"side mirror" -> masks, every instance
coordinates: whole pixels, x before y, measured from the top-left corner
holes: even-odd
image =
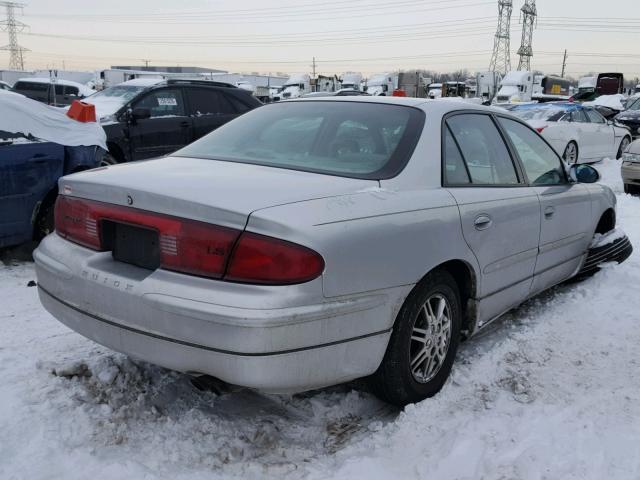
[[[600,175],[598,171],[590,165],[582,164],[575,164],[570,167],[569,174],[571,178],[574,182],[587,184],[594,183],[600,180]]]
[[[140,120],[147,119],[151,117],[151,113],[150,110],[151,109],[138,107],[139,108],[134,108],[131,115],[134,120]]]

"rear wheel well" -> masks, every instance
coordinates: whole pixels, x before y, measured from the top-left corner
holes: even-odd
[[[33,237],[34,240],[40,240],[45,235],[42,229],[44,221],[49,214],[49,210],[53,209],[58,195],[58,189],[56,186],[49,191],[42,200],[42,201],[38,203],[32,217]]]
[[[605,211],[602,215],[596,228],[595,233],[604,234],[614,229],[616,225],[616,215],[614,210],[610,208]]]
[[[439,265],[421,279],[421,282],[428,275],[434,271],[445,271],[453,277],[457,285],[461,300],[462,314],[461,330],[464,336],[474,328],[476,313],[475,304],[472,300],[476,297],[477,282],[475,273],[469,264],[461,260],[450,260]]]

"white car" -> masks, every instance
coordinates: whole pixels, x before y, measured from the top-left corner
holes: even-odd
[[[595,162],[607,157],[619,159],[631,142],[632,138],[630,131],[625,127],[606,120],[598,111],[593,108],[570,102],[550,102],[550,103],[518,105],[510,109],[512,113],[526,121],[541,134],[568,163]]]

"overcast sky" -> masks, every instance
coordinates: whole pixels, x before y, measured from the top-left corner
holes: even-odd
[[[18,18],[30,26],[19,38],[20,44],[31,50],[26,56],[26,68],[65,68],[88,70],[103,69],[115,64],[141,64],[144,58],[152,65],[192,65],[244,72],[311,72],[312,57],[316,56],[318,73],[338,73],[351,70],[367,74],[403,68],[424,68],[445,71],[467,68],[472,71],[485,70],[489,63],[497,21],[497,1],[477,0],[282,0],[276,1],[238,0],[110,0],[106,1],[26,0],[29,4]],[[560,72],[564,48],[568,50],[567,73],[576,77],[591,71],[621,71],[630,77],[640,76],[640,0],[538,0],[539,23],[534,35],[533,67],[551,74]],[[515,0],[512,21],[512,62],[515,70],[521,34],[519,10],[525,0]],[[0,68],[8,66],[8,54],[0,51]],[[6,33],[0,33],[0,44],[8,43]]]

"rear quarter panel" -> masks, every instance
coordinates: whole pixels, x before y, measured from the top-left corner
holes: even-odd
[[[313,200],[255,211],[249,218],[247,230],[289,240],[312,248],[323,256],[326,265],[323,277],[323,289],[325,297],[334,297],[415,284],[430,270],[448,260],[460,259],[477,268],[477,262],[463,239],[458,207],[449,193],[441,188],[403,191],[374,188],[354,194]]]

